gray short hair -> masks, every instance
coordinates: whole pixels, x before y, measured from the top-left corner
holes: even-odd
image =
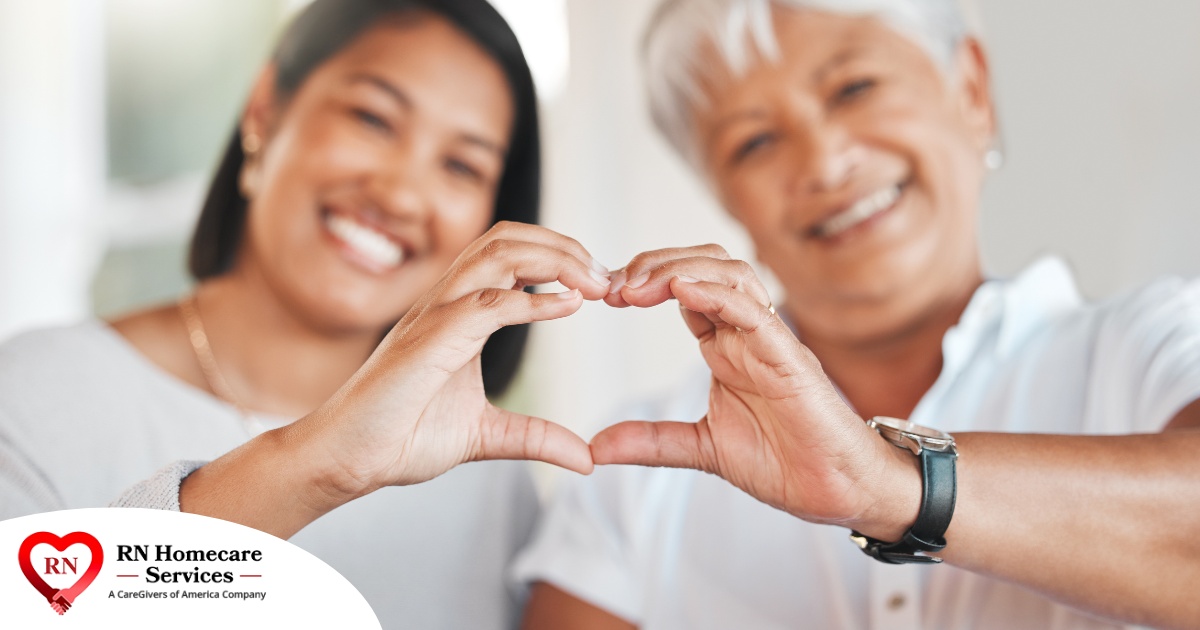
[[[779,54],[772,21],[772,6],[810,9],[843,14],[872,15],[918,43],[945,69],[951,66],[957,46],[969,32],[957,0],[663,0],[647,29],[643,44],[644,73],[652,118],[656,126],[689,163],[698,169],[702,158],[691,134],[691,110],[704,103],[705,97],[699,78],[704,71],[696,54],[701,44],[710,41],[729,69],[738,75],[748,69],[754,51],[768,59],[777,59]]]

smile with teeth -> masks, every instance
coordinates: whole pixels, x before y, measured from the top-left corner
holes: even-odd
[[[901,185],[897,184],[879,190],[861,199],[845,210],[815,226],[812,230],[812,235],[821,238],[827,238],[835,236],[891,208],[899,198],[901,193]]]
[[[389,269],[398,267],[404,262],[404,250],[387,236],[379,231],[344,215],[330,213],[325,218],[325,225],[331,234],[361,257],[380,267]]]

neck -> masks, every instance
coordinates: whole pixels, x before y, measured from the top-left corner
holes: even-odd
[[[921,399],[937,380],[943,366],[942,341],[947,331],[957,323],[982,279],[975,278],[966,289],[902,328],[867,340],[838,339],[806,334],[802,326],[797,325],[800,338],[819,359],[825,371],[860,416],[867,418],[879,415],[908,419]]]
[[[202,282],[196,289],[197,306],[217,364],[239,404],[251,411],[294,417],[309,413],[333,395],[367,359],[383,334],[378,330],[336,334],[319,330],[295,315],[271,290],[260,276],[251,272],[236,270],[225,275]]]

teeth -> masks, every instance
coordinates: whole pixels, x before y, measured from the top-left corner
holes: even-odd
[[[900,185],[893,185],[878,191],[858,201],[852,206],[819,225],[813,230],[818,237],[831,237],[847,230],[892,206],[898,199],[900,195]]]
[[[364,257],[382,267],[391,268],[397,267],[403,262],[404,256],[403,250],[383,234],[354,220],[338,214],[330,214],[326,220],[326,224],[331,233]]]

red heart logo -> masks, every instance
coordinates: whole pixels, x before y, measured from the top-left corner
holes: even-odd
[[[70,608],[74,601],[94,580],[98,574],[103,563],[103,549],[96,538],[85,532],[74,532],[62,537],[46,532],[38,532],[31,535],[24,540],[18,552],[20,566],[27,579],[47,600],[55,611],[62,615]],[[48,544],[56,550],[62,552],[73,544],[84,544],[91,551],[92,557],[90,565],[76,583],[68,588],[57,590],[52,587],[34,570],[31,560],[31,552],[38,544]]]

